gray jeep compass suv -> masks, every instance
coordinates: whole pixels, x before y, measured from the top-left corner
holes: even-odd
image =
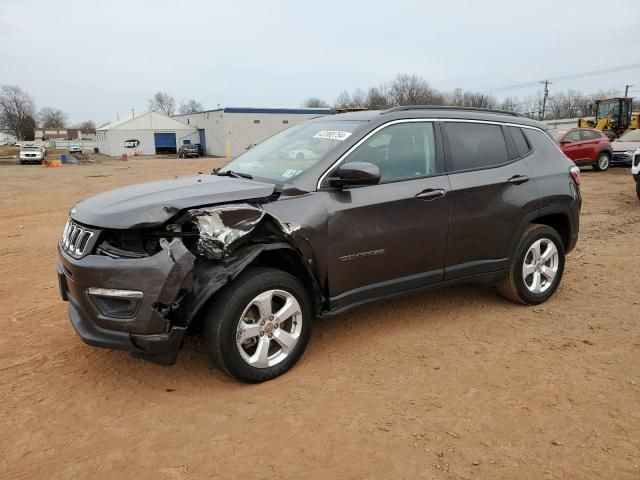
[[[259,382],[278,376],[294,365],[306,348],[314,321],[370,301],[463,281],[494,282],[505,297],[527,306],[544,302],[554,293],[562,277],[566,253],[574,247],[578,236],[581,200],[579,170],[558,148],[540,123],[507,112],[441,107],[401,107],[383,111],[352,112],[314,119],[289,128],[259,144],[214,173],[129,186],[84,199],[72,209],[59,244],[58,274],[62,298],[69,302],[69,318],[80,337],[90,345],[130,351],[165,365],[174,362],[186,331],[202,329],[209,354],[216,365],[242,381]]]

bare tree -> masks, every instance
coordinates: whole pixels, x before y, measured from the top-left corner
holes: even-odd
[[[512,97],[506,97],[500,102],[499,107],[500,109],[513,112],[520,113],[522,105],[520,101],[517,96]]]
[[[179,111],[182,114],[191,114],[201,112],[204,110],[202,104],[192,99],[186,102],[181,101]]]
[[[96,125],[94,121],[88,120],[89,121],[84,121],[76,125],[75,129],[76,128],[80,129],[83,133],[91,132],[96,130]]]
[[[302,103],[302,107],[307,108],[325,108],[329,106],[328,103],[321,99],[317,97],[309,97]]]
[[[174,115],[176,108],[176,102],[174,98],[169,94],[165,92],[156,92],[152,98],[148,99],[148,104],[150,109],[164,114],[170,116]]]
[[[362,89],[358,88],[352,92],[351,97],[351,106],[361,108],[366,107],[366,94]]]
[[[67,115],[62,110],[48,107],[44,107],[39,111],[38,116],[41,127],[45,128],[56,129],[60,129],[65,128],[67,120]]]
[[[389,108],[392,104],[389,94],[389,89],[385,84],[380,87],[370,87],[366,95],[365,102],[365,106],[369,109],[373,110],[384,109]]]
[[[348,108],[352,106],[351,101],[351,97],[348,91],[344,90],[338,96],[335,101],[334,106],[335,108],[339,109],[344,108]]]
[[[0,126],[3,126],[11,130],[20,141],[32,131],[35,126],[34,115],[35,109],[35,105],[30,95],[17,86],[11,85],[3,85],[0,91]]]
[[[417,75],[399,74],[393,81],[390,86],[390,90],[392,101],[394,105],[440,105],[444,103],[443,95],[435,89],[431,89],[426,81],[421,77]]]

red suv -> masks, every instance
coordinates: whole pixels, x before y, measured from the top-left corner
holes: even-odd
[[[603,171],[608,169],[612,155],[612,148],[609,140],[607,136],[598,130],[585,128],[575,128],[571,129],[553,129],[548,131],[549,133],[559,145],[564,154],[571,159],[578,165],[592,165],[596,171]]]

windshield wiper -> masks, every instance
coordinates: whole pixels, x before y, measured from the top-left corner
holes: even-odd
[[[219,171],[215,173],[216,175],[221,176],[229,176],[235,178],[239,178],[254,179],[251,175],[244,173],[239,172],[235,172],[231,170],[228,170],[224,171]]]

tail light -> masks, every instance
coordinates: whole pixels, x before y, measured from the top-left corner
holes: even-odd
[[[581,182],[580,173],[580,169],[576,166],[572,166],[569,170],[570,176],[576,186],[579,186]]]

